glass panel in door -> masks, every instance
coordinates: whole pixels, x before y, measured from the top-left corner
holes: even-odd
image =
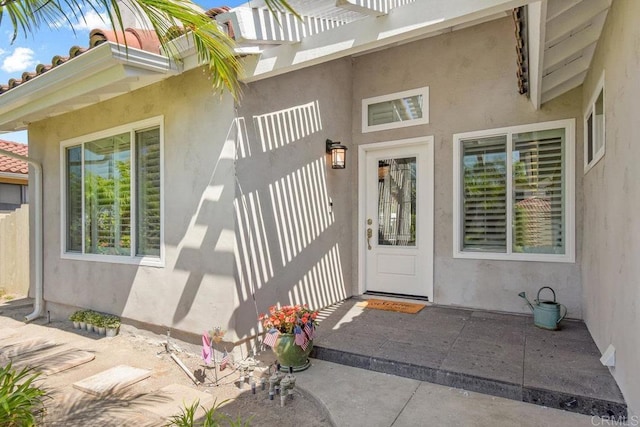
[[[407,158],[385,159],[378,161],[378,245],[385,246],[416,246],[416,157],[405,157]]]

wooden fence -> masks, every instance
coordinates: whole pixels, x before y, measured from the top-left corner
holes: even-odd
[[[22,207],[13,212],[5,214],[0,214],[0,292],[22,295],[27,295],[29,287],[29,210],[28,205],[22,205]]]

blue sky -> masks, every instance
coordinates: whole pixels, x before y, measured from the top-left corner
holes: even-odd
[[[33,71],[38,63],[50,64],[53,56],[58,55],[67,55],[70,47],[76,45],[86,47],[89,42],[89,31],[94,28],[103,28],[107,26],[98,13],[88,9],[85,12],[86,21],[77,21],[73,23],[75,35],[68,23],[59,23],[53,27],[43,26],[34,33],[29,35],[19,34],[15,41],[11,43],[13,28],[8,19],[3,19],[0,25],[0,81],[3,85],[11,78],[20,79],[23,71]],[[248,1],[246,0],[229,0],[225,1],[207,0],[197,0],[194,2],[206,9],[223,5],[233,7]],[[27,139],[26,131],[21,132],[0,134],[0,139],[26,143]]]

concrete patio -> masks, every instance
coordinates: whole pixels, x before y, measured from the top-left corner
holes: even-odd
[[[432,305],[415,314],[366,309],[358,298],[352,298],[324,311],[312,357],[336,363],[516,400],[588,415],[607,417],[627,417],[627,408],[621,393],[609,371],[599,362],[600,354],[583,321],[563,320],[560,331],[547,331],[535,327],[530,316],[451,308]]]

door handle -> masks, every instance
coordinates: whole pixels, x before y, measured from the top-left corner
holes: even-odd
[[[371,250],[372,248],[371,243],[370,245],[370,240],[372,236],[372,228],[367,228],[367,242],[368,250]]]

